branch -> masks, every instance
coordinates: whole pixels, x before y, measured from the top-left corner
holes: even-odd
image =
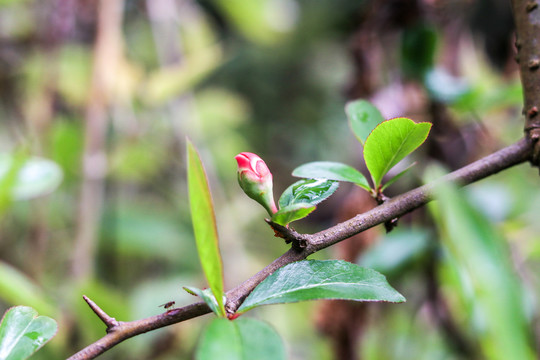
[[[425,204],[431,200],[434,186],[441,182],[451,182],[461,185],[466,185],[474,182],[526,161],[530,160],[532,148],[530,144],[525,138],[516,143],[449,174],[435,182],[415,189],[396,197],[369,211],[321,232],[313,234],[299,234],[285,228],[273,227],[278,234],[283,230],[282,236],[289,242],[306,245],[301,247],[294,246],[269,265],[243,283],[227,293],[227,310],[230,314],[234,313],[250,292],[263,280],[279,268],[293,262],[301,260],[318,251],[384,222],[403,215]],[[129,322],[107,323],[107,335],[82,350],[67,360],[93,359],[122,341],[137,335],[143,333],[209,313],[211,309],[204,303],[200,302],[180,308],[170,310],[162,314],[144,319]],[[99,315],[102,311],[95,304],[91,308]],[[111,319],[104,312],[106,319]]]
[[[534,146],[532,161],[536,166],[540,166],[540,67],[540,41],[537,40],[540,33],[540,8],[537,0],[512,0],[512,4],[516,29],[516,41],[517,55],[516,60],[519,64],[521,78],[524,94],[524,106],[523,113],[526,117],[525,130],[527,136]]]

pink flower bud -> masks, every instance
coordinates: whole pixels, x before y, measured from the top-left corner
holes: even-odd
[[[273,187],[272,174],[263,160],[255,154],[247,152],[243,152],[236,156],[235,158],[238,164],[238,179],[240,186],[248,196],[261,204],[267,210],[270,215],[278,211],[274,201],[272,187]]]

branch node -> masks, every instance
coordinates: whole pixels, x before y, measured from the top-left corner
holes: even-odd
[[[529,118],[533,118],[538,115],[539,109],[538,111],[538,107],[534,106],[528,110],[527,115]]]
[[[538,3],[537,5],[536,1],[532,0],[533,1],[529,1],[526,6],[526,12],[529,13],[531,12],[538,7]]]
[[[540,66],[540,59],[536,58],[532,59],[528,62],[528,66],[529,70],[533,71],[538,69]]]
[[[283,226],[273,222],[271,220],[265,219],[265,220],[271,227],[274,231],[276,237],[283,238],[287,244],[292,243],[292,248],[295,250],[300,252],[308,246],[309,240],[305,235],[297,233],[296,231],[291,228],[287,226]]]
[[[83,298],[89,306],[94,312],[102,321],[107,327],[107,328],[106,332],[109,333],[113,331],[114,331],[115,326],[116,328],[119,324],[119,323],[115,318],[111,317],[105,312],[93,301],[85,295],[83,295]]]

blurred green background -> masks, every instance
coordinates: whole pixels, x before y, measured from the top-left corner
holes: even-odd
[[[63,181],[56,191],[37,199],[16,201],[2,194],[17,183],[3,180],[0,201],[0,313],[14,305],[27,305],[59,321],[59,334],[34,359],[63,359],[104,335],[104,326],[81,299],[86,294],[117,320],[132,320],[160,313],[159,305],[172,300],[179,306],[197,300],[183,291],[182,286],[206,286],[196,254],[188,207],[184,152],[186,135],[197,145],[207,170],[215,203],[227,289],[234,287],[288,249],[264,223],[265,210],[244,195],[237,184],[235,155],[246,150],[262,156],[273,173],[276,198],[292,182],[291,169],[311,160],[339,161],[362,169],[361,147],[349,130],[344,108],[347,99],[367,98],[377,105],[386,118],[401,116],[434,123],[429,141],[406,162],[419,161],[413,172],[388,189],[389,197],[422,184],[428,165],[436,163],[452,170],[517,140],[522,136],[521,93],[517,68],[512,58],[512,22],[509,2],[492,0],[458,1],[249,0],[50,0],[0,0],[0,152],[13,158],[42,157],[56,162],[63,170]],[[381,271],[408,300],[406,304],[345,305],[313,303],[265,307],[252,314],[271,323],[284,337],[290,359],[503,359],[532,357],[537,340],[540,255],[538,174],[528,166],[518,166],[460,191],[441,189],[442,202],[402,218],[397,229],[386,236],[381,228],[351,242],[360,244],[352,250],[340,245],[316,255],[316,259],[342,257]],[[101,356],[105,359],[190,359],[208,315],[131,339]],[[301,232],[316,232],[372,206],[366,196],[344,183],[335,195],[294,227]]]

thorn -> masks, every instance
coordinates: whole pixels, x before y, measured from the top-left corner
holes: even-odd
[[[85,295],[83,295],[83,298],[94,312],[102,321],[106,326],[107,324],[107,332],[108,334],[111,330],[111,329],[119,325],[119,323],[116,319],[111,317],[106,313],[94,302]]]

